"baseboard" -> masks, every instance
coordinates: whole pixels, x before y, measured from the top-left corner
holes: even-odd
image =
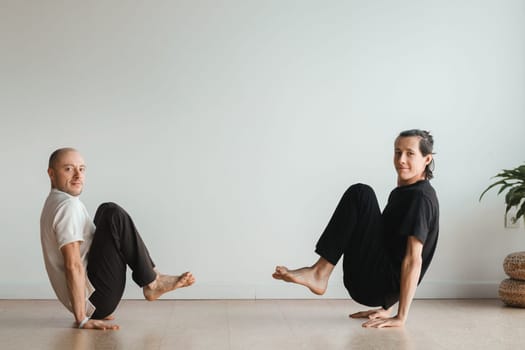
[[[322,298],[331,299],[341,299],[350,298],[342,283],[330,283],[324,296],[316,296],[301,286],[275,281],[263,284],[217,284],[197,283],[190,288],[184,288],[163,297],[165,299],[318,299]],[[416,298],[428,299],[433,298],[439,299],[458,298],[496,298],[499,282],[471,281],[441,281],[425,280],[417,289]],[[0,286],[0,299],[54,299],[55,295],[49,284],[13,283],[2,282]],[[124,299],[139,299],[143,298],[141,289],[129,283],[124,294]]]
[[[421,283],[416,292],[416,298],[427,299],[451,299],[474,298],[497,298],[500,281],[484,282],[486,281],[465,281],[461,282],[453,281],[436,281],[428,280]]]

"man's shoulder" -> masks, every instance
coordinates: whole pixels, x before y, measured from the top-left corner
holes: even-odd
[[[58,190],[52,189],[47,198],[44,205],[42,212],[43,215],[55,216],[57,213],[66,211],[73,211],[82,210],[83,206],[78,197],[72,196],[64,192]]]
[[[76,205],[74,204],[80,203],[80,201],[79,197],[73,196],[67,193],[54,189],[52,189],[49,194],[47,200],[54,203],[59,204],[65,204],[63,203],[72,204]]]

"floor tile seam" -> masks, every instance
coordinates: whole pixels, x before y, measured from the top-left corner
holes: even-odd
[[[225,313],[227,325],[228,339],[228,349],[232,350],[232,333],[231,328],[230,315],[229,311],[230,309],[228,300],[224,300],[226,301],[223,301],[225,305]]]
[[[299,335],[295,332],[291,322],[286,316],[283,311],[284,307],[279,307],[279,312],[280,312],[291,335],[291,337],[294,341],[298,343],[297,345],[303,348],[307,345],[305,340],[302,340],[302,337],[298,336]],[[284,301],[282,300],[277,300],[278,303],[282,303]]]
[[[169,315],[167,320],[164,324],[162,335],[162,337],[159,343],[159,350],[164,348],[165,345],[167,341],[167,337],[168,327],[172,322],[175,314],[175,310],[177,303],[176,301],[172,303],[172,304]]]

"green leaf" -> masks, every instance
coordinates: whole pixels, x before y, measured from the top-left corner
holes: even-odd
[[[515,206],[519,204],[523,198],[523,196],[516,195],[517,189],[515,188],[511,188],[507,193],[505,197],[505,201],[508,207],[510,207]]]
[[[512,186],[512,184],[506,183],[505,184],[501,186],[500,190],[498,191],[497,195],[501,194],[504,190],[511,186]]]
[[[488,186],[481,194],[479,198],[480,201],[489,190],[495,187],[499,187],[497,195],[499,195],[506,191],[505,199],[506,207],[506,214],[513,207],[519,207],[517,214],[517,219],[521,216],[525,216],[525,163],[513,169],[504,169],[492,178],[500,179]]]
[[[525,215],[525,200],[517,212],[515,218],[516,221],[521,217]]]
[[[491,189],[492,188],[499,185],[506,184],[506,182],[505,180],[501,180],[497,182],[492,184],[484,190],[480,196],[479,200],[481,200],[485,193]]]

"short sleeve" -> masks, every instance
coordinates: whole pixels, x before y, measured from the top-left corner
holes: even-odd
[[[422,195],[418,195],[410,202],[407,214],[401,225],[400,229],[401,235],[414,236],[419,239],[423,243],[425,243],[432,227],[433,216],[433,210],[431,202],[429,199]]]
[[[84,241],[83,234],[83,227],[81,203],[77,200],[71,199],[64,202],[62,205],[58,207],[53,224],[53,226],[59,249],[65,245],[77,241]]]

